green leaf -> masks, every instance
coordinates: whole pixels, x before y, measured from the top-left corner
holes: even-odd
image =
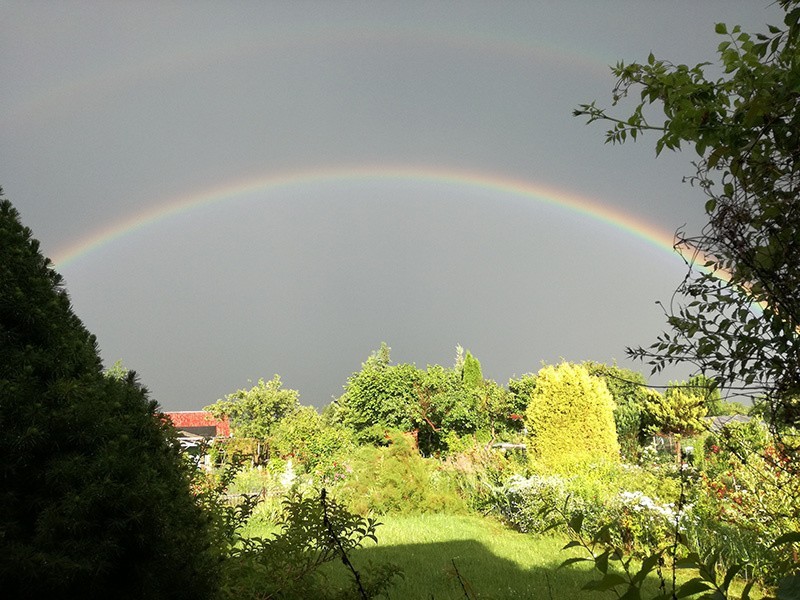
[[[632,579],[633,584],[643,582],[649,573],[656,567],[661,556],[660,554],[653,554],[643,559],[640,570],[636,573]]]
[[[772,548],[789,543],[796,543],[800,542],[800,532],[788,532],[778,537],[769,547]]]
[[[626,584],[626,580],[620,575],[615,573],[605,574],[603,578],[597,581],[591,581],[585,584],[582,588],[583,590],[606,591],[620,585]]]
[[[744,565],[738,564],[733,564],[727,571],[720,589],[727,591],[728,587],[735,576],[740,572]]]
[[[608,568],[609,554],[609,550],[600,555],[595,558],[595,568],[601,572],[607,575]]]
[[[584,517],[585,516],[581,513],[577,513],[571,517],[568,523],[570,529],[576,533],[580,533]]]
[[[676,593],[676,598],[682,598],[690,596],[712,589],[710,585],[701,578],[695,578],[680,586]]]
[[[625,593],[619,596],[618,600],[641,600],[641,596],[640,589],[634,586],[629,586],[625,592]]]
[[[727,28],[725,24],[726,23],[717,23],[715,26],[715,33],[723,35],[727,34]]]
[[[584,557],[575,557],[564,560],[557,568],[560,569],[569,565],[581,562],[591,562],[592,559]]]

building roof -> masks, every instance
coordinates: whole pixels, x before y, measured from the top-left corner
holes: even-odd
[[[737,423],[745,423],[750,421],[752,417],[745,415],[719,415],[721,416],[707,417],[705,419],[711,432],[718,432],[730,424]]]
[[[176,411],[164,413],[170,420],[175,428],[179,430],[192,431],[192,429],[215,427],[216,436],[230,437],[230,426],[227,419],[218,419],[207,411]]]

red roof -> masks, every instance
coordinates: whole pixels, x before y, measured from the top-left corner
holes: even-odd
[[[169,418],[176,429],[192,427],[203,427],[216,426],[216,435],[226,437],[230,436],[230,427],[227,419],[218,419],[210,413],[206,411],[178,411],[176,412],[165,412],[164,414]]]

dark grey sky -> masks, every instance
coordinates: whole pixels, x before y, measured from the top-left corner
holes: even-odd
[[[667,300],[684,272],[681,260],[619,225],[493,186],[466,185],[464,178],[431,180],[413,175],[424,170],[549,188],[592,204],[595,214],[615,210],[668,236],[679,226],[702,223],[703,196],[680,182],[693,156],[688,153],[655,159],[651,141],[617,148],[603,145],[602,127],[586,127],[570,113],[578,103],[607,98],[614,82],[606,66],[620,60],[645,60],[650,51],[677,62],[695,63],[715,56],[714,22],[739,23],[751,31],[781,20],[771,2],[558,2],[7,2],[0,4],[0,183],[66,279],[75,310],[98,339],[106,365],[119,359],[136,371],[165,409],[194,409],[275,372],[309,404],[325,406],[373,349],[386,340],[397,362],[452,364],[459,343],[482,360],[485,375],[502,382],[560,359],[627,363],[623,348],[652,341],[664,322],[655,300]],[[299,179],[290,185],[219,197],[219,201],[146,223],[145,215],[217,190],[236,190],[242,183],[321,171],[337,172],[338,179]],[[70,251],[106,232],[140,221],[144,225],[74,256]],[[375,176],[389,167],[409,174],[398,179]]]

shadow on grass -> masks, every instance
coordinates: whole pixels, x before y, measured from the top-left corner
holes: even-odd
[[[378,545],[354,551],[350,557],[357,570],[368,573],[371,564],[394,563],[403,570],[404,577],[396,579],[389,593],[390,598],[398,600],[426,599],[441,600],[472,598],[499,600],[527,598],[541,600],[573,600],[599,598],[597,594],[582,591],[581,587],[591,578],[588,567],[556,568],[569,555],[559,551],[555,545],[553,557],[545,557],[541,566],[522,568],[517,562],[496,555],[482,543],[472,540],[455,540],[440,542],[384,546]],[[341,564],[330,565],[330,583],[336,587],[341,587],[347,575]],[[471,594],[466,596],[462,583]],[[456,574],[456,568],[461,577],[461,582]]]

